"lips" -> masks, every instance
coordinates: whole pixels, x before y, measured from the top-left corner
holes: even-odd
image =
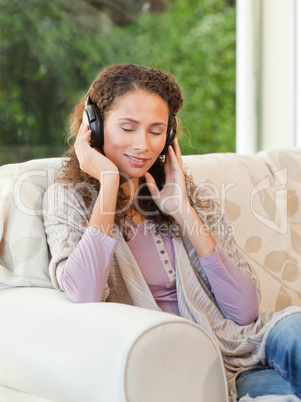
[[[130,155],[125,154],[125,155],[131,163],[132,164],[140,167],[145,165],[149,159],[147,158],[143,158]]]

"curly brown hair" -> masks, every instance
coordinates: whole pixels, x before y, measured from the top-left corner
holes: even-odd
[[[128,93],[138,90],[143,90],[151,94],[155,94],[159,96],[167,103],[169,111],[169,115],[167,132],[169,133],[174,123],[175,117],[181,108],[183,103],[183,98],[181,90],[171,73],[167,73],[155,68],[129,64],[116,64],[102,69],[93,82],[89,90],[89,95],[91,100],[98,108],[104,121],[110,111],[116,107],[118,98]],[[61,183],[71,183],[78,188],[80,188],[86,204],[89,205],[94,201],[95,195],[99,191],[100,185],[99,181],[85,173],[80,168],[73,144],[79,130],[82,120],[87,94],[85,94],[74,108],[70,118],[70,130],[68,139],[68,143],[71,147],[67,154],[67,158],[62,167],[57,180]],[[140,178],[140,188],[137,199],[137,207],[147,212],[148,219],[152,219],[154,223],[159,225],[164,222],[173,223],[172,218],[161,211],[152,200],[148,189],[143,178]],[[163,187],[165,183],[164,163],[165,157],[160,155],[149,171],[154,178],[159,189]],[[127,214],[127,211],[120,213],[128,202],[128,198],[120,187],[117,197],[115,223],[123,227],[124,220]],[[121,175],[121,184],[124,181]],[[91,186],[95,191],[91,191]]]
[[[116,105],[117,98],[129,92],[141,89],[152,94],[157,94],[168,104],[169,112],[168,133],[171,128],[175,117],[184,102],[181,91],[173,76],[157,69],[127,64],[116,64],[102,70],[94,81],[89,91],[91,101],[97,105],[104,120],[107,115]],[[191,204],[204,224],[207,225],[209,231],[212,236],[241,267],[247,271],[256,279],[246,259],[236,245],[232,229],[214,195],[204,186],[196,186],[191,175],[184,172],[188,197]],[[99,181],[88,175],[80,169],[78,160],[72,145],[57,179],[61,184],[70,185],[77,191],[81,193],[88,208],[92,206],[98,194],[100,186]],[[147,216],[155,223],[157,230],[163,229],[174,235],[181,235],[181,231],[171,216],[165,215],[153,202],[144,180],[141,178],[137,200],[137,208],[147,212]],[[87,95],[85,95],[75,107],[70,117],[70,129],[69,142],[77,136],[81,123]],[[126,227],[123,222],[128,212],[119,213],[128,203],[129,199],[120,187],[117,199],[115,221],[127,239]],[[165,182],[164,164],[165,156],[160,156],[149,171],[153,176],[160,190],[164,186]],[[121,184],[124,179],[121,174]],[[139,197],[146,194],[148,197]]]

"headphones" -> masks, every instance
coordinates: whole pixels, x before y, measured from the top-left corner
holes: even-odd
[[[82,122],[87,125],[91,131],[90,143],[91,147],[95,147],[102,151],[104,143],[104,138],[103,121],[102,117],[98,108],[91,100],[89,94],[88,94],[86,99],[84,113],[83,111]],[[172,144],[176,136],[178,126],[176,117],[174,118],[174,124],[166,138],[166,142],[164,148],[161,153],[161,155],[165,155],[168,149],[168,146]]]

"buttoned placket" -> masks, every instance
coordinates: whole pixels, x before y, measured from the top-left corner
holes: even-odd
[[[165,270],[169,280],[169,283],[166,284],[166,288],[171,289],[171,288],[175,288],[176,284],[176,274],[175,270],[172,266],[166,249],[164,243],[163,239],[161,235],[155,228],[155,224],[151,223],[149,225],[151,229],[151,231],[157,250],[164,269]]]

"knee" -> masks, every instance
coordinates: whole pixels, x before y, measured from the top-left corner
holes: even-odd
[[[280,350],[284,353],[291,355],[300,356],[301,354],[301,313],[296,313],[284,318],[275,325],[268,337],[266,345],[266,356],[269,361],[269,355],[279,352]]]
[[[301,313],[296,313],[288,316],[279,321],[272,330],[268,338],[272,338],[276,336],[279,337],[283,337],[283,340],[287,339],[292,336],[298,338],[300,338],[301,326]]]

